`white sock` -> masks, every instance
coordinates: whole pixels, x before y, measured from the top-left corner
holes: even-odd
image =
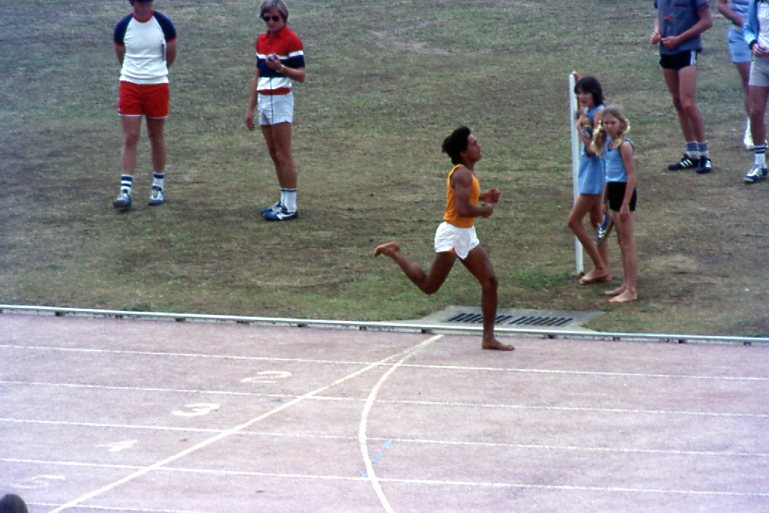
[[[152,173],[153,179],[152,186],[160,188],[161,190],[164,189],[164,173],[156,172],[158,171],[153,171],[153,175]]]
[[[283,205],[288,212],[295,212],[297,209],[297,189],[293,189],[283,188],[281,191],[281,200],[280,198],[281,205]]]

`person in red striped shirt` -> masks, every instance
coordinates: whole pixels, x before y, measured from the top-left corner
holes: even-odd
[[[255,109],[262,133],[275,168],[280,188],[280,197],[277,202],[261,211],[261,215],[268,221],[284,221],[298,218],[297,193],[297,169],[292,156],[291,147],[294,107],[293,82],[304,82],[306,76],[303,43],[296,33],[287,26],[288,10],[283,0],[263,0],[260,9],[260,16],[267,26],[267,31],[258,37],[256,44],[256,68],[244,121],[249,130],[256,129]]]

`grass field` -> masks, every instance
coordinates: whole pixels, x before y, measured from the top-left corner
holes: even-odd
[[[700,67],[699,96],[716,169],[708,176],[662,171],[680,155],[681,137],[657,63],[656,49],[645,42],[653,21],[651,2],[588,0],[582,2],[440,1],[375,2],[290,0],[290,24],[304,39],[309,78],[298,87],[293,151],[300,170],[300,221],[266,224],[257,212],[276,197],[276,180],[260,134],[247,132],[242,121],[253,69],[253,40],[263,29],[256,0],[225,0],[211,4],[188,0],[156,0],[155,8],[170,16],[179,30],[179,56],[172,70],[172,116],[168,122],[168,204],[155,209],[142,205],[150,185],[149,148],[143,140],[135,185],[137,207],[120,215],[110,205],[118,188],[121,135],[115,105],[119,69],[111,43],[112,26],[131,8],[126,1],[0,1],[0,302],[136,310],[368,320],[414,319],[450,304],[478,305],[480,289],[460,265],[437,295],[425,298],[390,261],[371,257],[373,245],[394,238],[425,265],[431,257],[433,232],[441,214],[448,161],[440,152],[440,140],[460,123],[473,127],[485,154],[477,169],[483,186],[503,189],[503,204],[492,218],[478,222],[479,236],[491,254],[500,282],[500,307],[606,311],[589,326],[597,330],[755,335],[769,335],[766,311],[769,270],[762,262],[769,245],[762,213],[769,197],[769,182],[746,187],[740,178],[753,159],[741,146],[741,91],[725,45],[726,22],[715,13],[716,25],[706,35]],[[571,202],[567,74],[573,69],[599,76],[610,103],[622,104],[631,121],[639,179],[639,209],[636,222],[640,264],[639,303],[610,307],[598,287],[580,287],[574,275],[573,239],[564,224]],[[622,273],[613,239],[611,256],[617,280]]]

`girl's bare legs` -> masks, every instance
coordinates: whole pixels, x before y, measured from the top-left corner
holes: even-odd
[[[608,250],[605,247],[599,251],[599,247],[595,245],[594,238],[585,229],[583,223],[584,217],[589,213],[595,213],[596,205],[598,209],[602,208],[601,203],[602,195],[593,195],[579,194],[568,217],[567,224],[570,230],[573,232],[587,252],[593,263],[594,268],[579,280],[581,284],[587,284],[601,282],[606,282],[611,280],[611,274],[606,258]]]
[[[637,271],[638,263],[636,250],[633,233],[633,217],[632,213],[623,220],[619,213],[612,211],[611,214],[616,225],[617,235],[621,251],[623,263],[623,282],[621,286],[616,289],[604,292],[607,295],[614,296],[609,301],[613,303],[617,303],[628,302],[637,300]]]

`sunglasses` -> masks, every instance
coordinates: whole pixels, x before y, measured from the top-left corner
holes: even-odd
[[[268,16],[270,15],[266,15],[261,18],[266,22],[266,23],[270,21],[276,22],[281,21],[282,18],[280,16],[276,15]]]

